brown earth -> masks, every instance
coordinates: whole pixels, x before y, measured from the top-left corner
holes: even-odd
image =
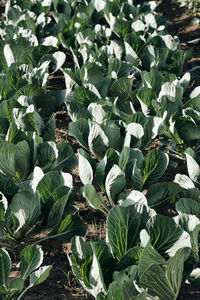
[[[70,244],[66,244],[58,241],[45,241],[42,246],[45,254],[44,265],[48,265],[52,264],[53,268],[48,278],[45,282],[26,293],[23,299],[26,300],[62,300],[66,299],[71,300],[90,300],[94,299],[91,295],[87,294],[77,282],[71,271],[67,256],[70,252]],[[171,4],[171,2],[167,0],[162,1],[158,1],[158,6],[157,11],[165,17],[167,21],[169,33],[178,36],[181,43],[181,48],[191,52],[190,58],[185,67],[185,71],[186,71],[200,65],[200,44],[196,45],[189,45],[187,42],[200,37],[200,26],[191,24],[194,17],[200,17],[200,14],[195,14],[189,13],[183,8]],[[80,210],[79,214],[88,228],[86,236],[86,240],[90,240],[105,239],[105,217],[100,213],[92,209],[85,202],[80,193],[77,200],[77,204]],[[63,110],[57,113],[57,126],[55,140],[57,142],[63,141],[69,143],[73,148],[76,153],[79,146],[75,140],[70,134],[68,130],[68,126],[70,119],[64,107]],[[200,299],[200,287],[198,290],[185,284],[182,289],[178,298],[180,300],[196,300]],[[200,85],[200,72],[193,78],[186,95],[188,95],[194,87]],[[72,171],[76,190],[78,191],[81,185],[78,175],[78,167]],[[63,86],[63,79],[60,75],[52,79],[52,84],[61,87]],[[174,180],[175,170],[172,169],[164,175],[166,180]],[[19,274],[18,269],[15,262],[13,265],[13,276],[18,276]],[[4,12],[4,7],[0,5],[0,14]],[[168,213],[172,215],[176,213],[171,209]]]

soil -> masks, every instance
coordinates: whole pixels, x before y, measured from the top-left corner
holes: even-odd
[[[90,300],[95,299],[85,291],[77,282],[71,270],[68,259],[70,252],[70,244],[66,244],[59,241],[45,241],[42,245],[44,252],[44,265],[53,265],[50,275],[45,282],[26,293],[23,300],[36,300],[40,299],[45,300],[60,300],[64,299],[73,300]],[[191,45],[187,42],[200,37],[200,26],[192,23],[193,17],[200,17],[200,13],[190,13],[180,6],[174,5],[168,0],[156,1],[158,2],[157,12],[165,17],[167,21],[168,29],[169,33],[179,37],[182,50],[190,52],[190,57],[184,68],[184,72],[200,65],[200,44],[196,45]],[[105,217],[100,213],[92,209],[84,200],[79,192],[81,184],[78,175],[78,167],[72,171],[75,187],[78,194],[77,205],[79,208],[79,214],[88,228],[86,236],[86,241],[93,240],[105,239]],[[63,109],[57,113],[56,117],[57,123],[55,141],[59,142],[63,141],[69,143],[77,154],[77,150],[80,146],[68,131],[68,126],[70,119],[64,106]],[[184,285],[181,290],[178,300],[200,299],[200,289],[196,289],[188,285]],[[185,96],[186,98],[194,87],[200,85],[200,70],[192,79],[191,83]],[[63,88],[64,82],[63,76],[59,74],[51,79],[51,86],[55,86]],[[173,180],[176,172],[173,168],[166,173],[162,179]],[[12,277],[19,276],[19,271],[15,262],[13,264]],[[177,214],[171,207],[168,215]],[[0,15],[4,10],[4,6],[0,6]]]

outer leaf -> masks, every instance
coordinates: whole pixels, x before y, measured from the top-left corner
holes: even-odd
[[[162,47],[164,48],[158,48],[152,45],[148,45],[144,50],[142,54],[142,62],[144,67],[149,71],[153,68],[159,69],[158,70],[167,65],[166,61],[168,57],[169,51],[169,49]]]
[[[86,184],[83,189],[83,195],[89,203],[94,209],[97,209],[103,212],[104,213],[105,213],[101,206],[102,202],[95,190],[94,186],[91,184]]]
[[[120,152],[119,161],[119,166],[122,171],[125,171],[129,158],[130,154],[130,148],[128,147],[124,147],[121,153]]]
[[[120,300],[124,300],[123,293],[121,290],[121,289],[116,282],[113,282],[109,287],[108,293],[107,297],[102,293],[97,296],[97,300],[113,300],[115,299]]]
[[[114,164],[118,164],[119,159],[118,155],[115,150],[109,148],[106,152],[105,156],[104,156],[103,160],[101,160],[97,166],[96,171],[96,177],[98,181],[98,182],[102,188],[103,189],[105,189],[104,184],[105,186],[105,180],[107,175],[113,166]]]
[[[142,192],[136,190],[132,190],[127,196],[121,204],[121,205],[125,207],[131,205],[136,205],[134,204],[140,205],[144,205],[148,206],[147,204],[147,200],[145,196]],[[156,211],[148,209],[151,211],[151,215],[154,215]]]
[[[125,173],[116,165],[113,165],[106,178],[105,185],[106,190],[109,200],[112,205],[116,204],[116,199],[117,195],[121,192],[124,187],[126,183],[125,177]]]
[[[103,10],[105,6],[106,5],[105,0],[99,0],[101,1],[97,0],[99,1],[95,0],[92,0],[92,2],[96,10],[99,12]]]
[[[43,176],[37,185],[37,190],[39,191],[41,199],[43,202],[44,203],[47,201],[55,189],[59,187],[60,186],[68,185],[69,184],[65,184],[65,181],[63,176],[61,175],[64,173],[57,171],[50,171]],[[71,178],[71,175],[70,176]]]
[[[110,249],[104,241],[100,241],[96,242],[92,242],[91,244],[93,252],[93,258],[92,263],[89,274],[89,280],[92,290],[90,291],[89,292],[96,296],[101,292],[106,293],[107,289],[106,287],[112,282],[112,274],[114,270],[115,264],[115,262],[111,254]]]
[[[176,128],[178,133],[180,137],[186,144],[197,143],[200,138],[200,126],[197,125],[192,122],[193,121],[188,120],[189,118],[190,120],[190,116],[187,116],[187,120],[184,119],[178,119],[175,124],[175,128]],[[189,107],[188,110],[190,110]]]
[[[144,287],[144,288],[148,288],[148,293],[152,296],[157,296],[161,300],[169,300],[176,299],[178,295],[181,284],[185,257],[188,253],[189,249],[187,248],[181,248],[176,254],[176,255],[169,259],[167,263],[162,265],[154,264],[150,266],[146,272],[144,272],[140,279],[140,285]]]
[[[25,134],[22,130],[18,129],[16,125],[12,122],[11,122],[8,130],[7,133],[6,137],[6,141],[11,142],[15,144],[19,143],[21,141],[26,139],[26,135]]]
[[[26,190],[24,191],[18,192],[13,198],[11,203],[9,207],[11,211],[11,214],[16,218],[17,222],[15,226],[15,233],[19,232],[19,236],[22,234],[24,234],[32,228],[36,223],[37,222],[41,212],[40,209],[40,198],[38,193],[33,194],[31,191]],[[23,228],[23,233],[22,231]]]
[[[92,118],[92,120],[100,124],[103,123],[103,120],[106,114],[106,113],[101,104],[95,103],[91,103],[88,107],[88,111]]]
[[[137,165],[137,160],[136,160],[133,166],[132,174],[131,176],[131,180],[132,188],[135,190],[141,191],[143,186],[143,179],[141,173],[138,168]]]
[[[192,92],[190,95],[190,99],[184,104],[183,108],[191,107],[197,110],[199,109],[200,101],[200,89],[198,85]]]
[[[41,135],[44,128],[44,124],[42,119],[39,114],[35,111],[35,108],[33,104],[31,104],[26,110],[23,108],[13,108],[12,115],[12,121],[16,124],[17,128],[22,130],[23,131],[30,131],[35,132],[39,135]]]
[[[192,247],[190,255],[188,259],[185,263],[184,270],[184,278],[185,280],[188,276],[197,265],[199,261],[199,257],[198,250],[199,246],[198,239],[200,228],[200,220],[195,216],[185,214],[181,214],[181,215],[175,217],[175,221],[187,232],[190,234],[191,240],[191,245]]]
[[[115,269],[116,271],[120,271],[125,269],[130,266],[134,265],[138,265],[141,255],[143,248],[139,246],[137,246],[128,250],[125,254],[117,264]]]
[[[42,143],[39,145],[38,152],[38,164],[39,166],[44,172],[52,170],[55,167],[57,158],[58,158],[58,151],[55,143],[53,142],[45,142],[47,143]]]
[[[148,190],[146,196],[148,203],[149,207],[154,208],[152,209],[157,209],[161,208],[165,205],[169,204],[169,203],[172,199],[177,194],[182,190],[178,184],[171,182],[165,182],[163,183],[157,183],[151,186]]]
[[[12,196],[17,193],[18,189],[18,187],[12,179],[6,175],[2,174],[0,174],[0,190],[5,196],[6,197]]]
[[[3,50],[5,43],[6,42],[1,40],[0,47],[0,62],[1,60],[0,65],[0,70],[2,71],[7,69],[8,68],[5,56],[4,55]]]
[[[6,61],[8,67],[10,67],[14,62],[15,64],[15,59],[13,55],[12,50],[9,44],[6,44],[4,47],[4,54]]]
[[[200,203],[197,201],[192,199],[182,198],[176,204],[176,209],[180,214],[184,213],[182,214],[194,215],[200,219]]]
[[[61,68],[65,61],[66,57],[66,56],[63,52],[59,51],[58,51],[56,52],[55,52],[52,56],[54,60],[52,61],[53,63],[53,73],[57,71],[57,70]]]
[[[23,280],[27,280],[25,279],[36,269],[42,264],[43,258],[43,252],[41,248],[37,245],[29,245],[23,250],[20,257],[21,261],[21,275],[20,275]]]
[[[107,228],[108,232],[107,233],[109,242],[112,248],[114,254],[118,261],[121,260],[125,253],[131,248],[137,245],[139,238],[140,232],[145,226],[147,221],[150,217],[150,214],[145,205],[130,205],[126,207],[116,206],[111,209],[107,222]]]
[[[135,287],[134,284],[134,280],[135,282],[138,278],[138,267],[134,265],[132,265],[123,270],[119,272],[114,272],[113,275],[113,280],[119,285],[120,289],[123,293],[123,299],[129,299],[138,294],[138,292]]]
[[[177,98],[178,91],[181,95],[183,92],[183,88],[175,86],[175,84],[170,82],[166,82],[161,86],[161,90],[159,94],[159,102],[161,98],[162,100],[162,97],[167,97],[169,101],[174,102],[175,102],[178,97]]]
[[[107,136],[106,136],[104,132],[98,124],[94,122],[89,122],[90,129],[88,139],[88,145],[91,152],[100,160],[104,157],[106,151],[109,145],[109,141]]]
[[[24,286],[24,280],[21,278],[15,278],[9,281],[9,287],[8,287],[11,293],[12,292],[16,292],[16,294],[17,294],[23,290]]]
[[[45,143],[45,141],[49,141],[53,140],[54,137],[56,132],[56,123],[55,114],[52,114],[52,115],[48,122],[45,126],[45,128],[42,134],[42,136]]]
[[[75,88],[74,94],[74,98],[77,103],[81,104],[86,107],[92,102],[95,102],[101,98],[96,88],[93,91],[88,88],[84,86],[79,86]],[[88,113],[84,116],[83,115],[84,119],[88,114]]]
[[[111,95],[111,96],[118,97],[119,97],[120,100],[124,101],[128,99],[130,95],[132,86],[133,78],[118,78],[120,79],[116,79],[113,84],[112,84],[110,89]]]
[[[72,254],[69,258],[72,268],[73,271],[78,280],[86,290],[90,288],[90,285],[88,280],[88,276],[92,261],[92,254],[93,256],[92,248],[90,243],[86,243],[82,237],[78,236],[77,236],[72,239],[71,248]]]
[[[22,181],[23,181],[28,177],[30,170],[30,159],[31,155],[30,154],[30,150],[28,145],[26,141],[21,141],[23,142],[19,142],[16,146],[15,162],[16,170],[17,177]]]
[[[71,240],[74,236],[79,235],[84,236],[86,232],[86,227],[83,223],[81,219],[77,216],[73,216],[69,215],[70,216],[67,216],[61,221],[59,225],[55,227],[53,231],[47,236],[53,238],[58,238],[64,241],[65,242],[70,242]]]
[[[132,174],[134,164],[136,163],[136,167],[139,169],[141,168],[141,164],[143,160],[143,156],[142,151],[136,148],[132,148],[134,149],[131,149],[130,153],[129,162],[127,164],[125,172],[128,179],[129,178],[130,178]]]
[[[69,130],[72,135],[76,138],[83,147],[89,150],[88,143],[89,127],[88,120],[81,118],[75,122],[71,122],[69,125]]]
[[[87,152],[82,149],[78,149],[79,157],[79,175],[81,180],[84,185],[89,184],[91,184],[93,180],[93,173],[95,172],[96,166],[95,162],[90,156]]]
[[[100,293],[98,292],[103,292],[105,295],[106,291],[106,287],[104,281],[103,276],[99,262],[97,256],[96,258],[96,253],[94,253],[91,267],[89,276],[89,280],[91,288],[92,289],[88,291],[95,297]]]
[[[187,148],[185,152],[186,156],[187,166],[189,175],[191,179],[195,182],[200,182],[200,159],[197,155],[191,148]]]
[[[10,124],[12,120],[12,112],[13,108],[20,108],[22,107],[20,103],[17,101],[13,99],[9,99],[11,100],[8,100],[1,102],[0,107],[0,117],[2,118],[6,118],[9,122]]]
[[[43,143],[39,145],[38,153],[38,157],[39,165],[44,171],[57,170],[57,171],[62,170],[67,170],[76,166],[77,164],[77,160],[71,147],[71,146],[63,142],[56,144],[57,143],[50,141],[52,142],[49,142]]]
[[[75,237],[72,241],[72,247],[71,245],[72,254],[70,258],[72,265],[73,270],[78,279],[87,291],[93,295],[97,295],[101,290],[106,294],[107,287],[112,281],[112,275],[115,266],[115,262],[108,246],[104,241],[91,242],[89,243],[84,242],[83,238]]]
[[[186,189],[190,189],[195,188],[195,186],[193,182],[187,175],[181,174],[176,174],[174,181],[174,182],[179,184],[182,188]]]
[[[26,139],[30,149],[31,155],[31,162],[30,167],[31,171],[35,166],[38,158],[38,149],[39,145],[43,142],[43,139],[34,132],[27,132],[26,135]]]
[[[73,239],[72,237],[71,246],[72,253],[78,264],[81,264],[85,259],[89,259],[92,255],[92,250],[91,243],[86,243],[83,238],[84,237],[79,236],[75,236]]]
[[[52,200],[53,198],[54,203],[50,209],[49,216],[48,214],[47,226],[50,228],[58,224],[59,224],[60,221],[63,215],[64,210],[67,204],[67,203],[72,191],[73,190],[66,186],[59,186],[51,195]]]
[[[149,186],[157,181],[164,173],[167,167],[169,159],[168,158],[167,154],[166,154],[159,150],[155,149],[152,149],[145,157],[142,165],[143,183],[144,184],[143,187],[144,189],[149,187]]]
[[[200,192],[200,190],[197,188],[190,188],[192,189],[187,189],[182,191],[180,195],[182,199],[183,198],[192,199],[198,202],[199,202]]]
[[[142,137],[144,134],[144,130],[141,124],[135,123],[129,123],[127,127],[127,131],[124,142],[124,145],[130,147],[136,147],[136,146],[138,142]]]
[[[153,68],[152,68],[150,72],[145,71],[141,72],[142,82],[145,87],[150,88],[158,94],[161,88],[162,82],[163,82],[163,78],[162,73],[157,70],[159,69]]]
[[[71,101],[66,103],[68,113],[72,121],[75,122],[80,119],[83,118],[88,119],[90,116],[88,111],[84,105],[82,104],[80,104],[75,101]]]
[[[93,253],[97,255],[96,256],[98,259],[99,263],[101,267],[103,277],[105,284],[105,285],[107,288],[112,281],[112,278],[113,272],[115,268],[116,262],[111,252],[109,245],[103,241],[98,241],[96,242],[92,242],[92,245]]]
[[[187,247],[191,247],[190,235],[179,226],[175,222],[173,219],[162,215],[156,215],[150,219],[147,223],[147,232],[144,230],[142,231],[140,236],[141,240],[141,244],[144,248],[150,239],[151,244],[159,253],[161,255],[166,258],[173,256],[180,248]]]
[[[120,132],[120,128],[112,121],[110,120],[106,120],[101,124],[101,128],[102,128],[106,136],[108,137],[109,141],[109,147],[115,149],[119,151],[121,151],[121,150],[123,143],[123,139]]]
[[[157,99],[157,96],[155,92],[152,88],[143,87],[139,89],[137,95],[136,95],[140,103],[143,114],[147,117],[150,115],[154,115],[154,108],[152,104],[152,99]]]
[[[3,172],[12,177],[14,177],[16,176],[15,157],[16,149],[16,145],[13,144],[2,140],[0,142],[0,168]]]
[[[44,176],[44,174],[41,168],[40,168],[36,166],[33,171],[31,183],[31,187],[34,192],[36,191],[37,186],[40,181]]]
[[[77,160],[73,150],[71,146],[66,143],[62,142],[57,144],[58,153],[58,157],[56,162],[56,166],[54,169],[58,171],[59,170],[65,170],[65,171],[72,168],[76,168],[75,167],[77,164]]]
[[[6,288],[8,285],[8,279],[10,272],[11,265],[11,261],[10,257],[8,253],[5,249],[1,248],[0,251],[0,286],[1,288],[3,284]]]
[[[165,263],[166,261],[152,246],[150,242],[149,241],[143,250],[141,254],[140,261],[139,259],[138,273],[140,277],[152,264],[158,264]]]
[[[42,283],[42,282],[46,280],[46,279],[49,275],[50,271],[52,268],[51,264],[50,266],[45,266],[38,268],[40,269],[36,271],[30,275],[30,283],[29,287],[35,286]]]

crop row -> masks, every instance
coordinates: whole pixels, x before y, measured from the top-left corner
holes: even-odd
[[[184,73],[183,68],[187,55],[180,47],[180,40],[167,33],[165,20],[155,12],[156,3],[152,1],[136,6],[133,0],[83,0],[48,0],[32,1],[11,0],[6,2],[4,18],[1,24],[0,57],[0,190],[0,284],[2,299],[21,299],[28,289],[46,279],[53,266],[42,266],[43,254],[40,244],[45,240],[58,238],[71,244],[72,253],[69,257],[74,274],[82,286],[98,300],[153,299],[168,300],[177,299],[181,285],[186,281],[198,286],[200,274],[199,263],[200,199],[200,87],[196,87],[186,100],[185,92],[193,75],[192,71]],[[79,175],[83,185],[81,192],[86,201],[95,209],[100,210],[106,217],[106,241],[84,241],[86,227],[77,215],[76,196],[70,171],[79,164]],[[53,141],[56,128],[56,112],[65,105],[71,120],[68,129],[81,146],[77,159],[71,146],[66,142],[57,143]],[[9,281],[11,265],[10,252],[21,261],[21,277]],[[65,90],[51,85],[51,77],[61,73],[65,78]],[[173,181],[159,181],[169,167],[173,168],[176,175]],[[177,213],[173,218],[162,214],[171,204]],[[175,172],[182,162],[184,166],[182,174]],[[46,233],[45,237],[40,238],[42,232]]]

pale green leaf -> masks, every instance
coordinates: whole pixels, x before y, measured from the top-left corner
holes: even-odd
[[[23,280],[27,280],[26,279],[35,269],[39,268],[42,263],[43,259],[43,252],[41,248],[37,245],[30,245],[23,249],[23,250],[20,256],[21,262],[21,275],[20,275]]]
[[[124,187],[126,183],[125,177],[125,173],[116,165],[113,165],[113,166],[106,177],[105,184],[106,191],[110,202],[112,205],[116,204],[116,199],[117,195],[121,192]]]
[[[8,278],[10,273],[11,265],[11,260],[9,255],[7,251],[3,248],[1,248],[0,251],[0,287],[4,285],[6,288],[8,285]]]

